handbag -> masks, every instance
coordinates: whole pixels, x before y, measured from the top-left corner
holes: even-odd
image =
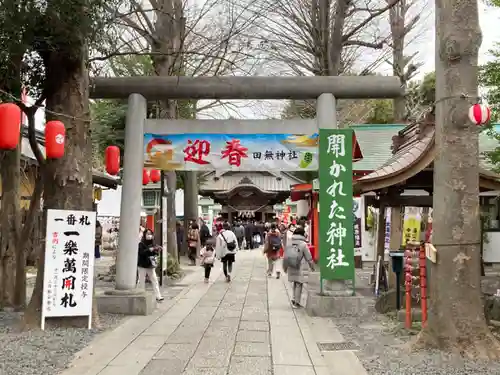
[[[199,234],[195,229],[190,229],[188,233],[188,246],[196,248],[198,246]]]
[[[225,242],[228,250],[230,251],[234,251],[236,248],[236,243],[233,241],[232,240],[229,244],[224,236],[222,232],[221,235]]]
[[[149,259],[151,264],[151,268],[156,268],[158,265],[157,257],[155,256],[150,256]]]
[[[215,258],[213,255],[208,257],[203,258],[203,264],[206,265],[213,265],[215,260]]]

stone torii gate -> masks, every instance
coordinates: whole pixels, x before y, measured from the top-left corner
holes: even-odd
[[[121,99],[128,98],[128,109],[126,118],[124,158],[123,163],[123,181],[119,235],[119,250],[117,256],[115,289],[99,299],[99,305],[104,311],[129,314],[149,314],[155,306],[154,299],[136,291],[137,247],[141,208],[142,174],[144,160],[143,145],[144,133],[165,134],[203,133],[220,134],[279,134],[284,132],[294,134],[312,134],[321,129],[337,128],[336,113],[336,99],[372,99],[395,98],[405,94],[398,77],[362,76],[309,77],[164,77],[148,76],[146,77],[104,78],[99,77],[92,80],[90,97],[94,99]],[[200,100],[285,99],[304,100],[317,99],[317,118],[312,120],[167,120],[147,119],[147,100],[166,100],[168,99],[187,99]]]

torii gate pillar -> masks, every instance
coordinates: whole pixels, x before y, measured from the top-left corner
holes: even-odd
[[[178,133],[193,132],[195,128],[206,128],[200,132],[227,133],[281,133],[284,126],[288,133],[304,134],[311,130],[316,131],[320,128],[336,128],[336,98],[351,99],[390,98],[401,96],[405,93],[397,77],[361,76],[363,77],[140,77],[118,78],[95,78],[91,83],[91,98],[128,98],[128,106],[125,134],[125,143],[119,238],[119,245],[116,268],[116,289],[107,293],[104,299],[99,299],[99,307],[102,311],[129,314],[150,314],[155,306],[154,298],[136,290],[136,277],[142,190],[143,146],[144,131],[153,128],[160,130],[169,128],[169,132]],[[210,121],[210,126],[183,126],[180,130],[174,124],[185,124],[184,120],[147,120],[147,100],[158,100],[176,99],[317,99],[317,120],[246,120],[238,121],[196,120],[191,125],[201,125],[202,121]],[[326,284],[337,296],[350,294],[342,280]],[[326,306],[321,300],[311,302]],[[318,308],[307,309],[317,314]]]

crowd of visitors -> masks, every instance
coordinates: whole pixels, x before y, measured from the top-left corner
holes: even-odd
[[[221,261],[226,282],[231,282],[231,275],[238,251],[261,248],[268,261],[267,276],[280,278],[282,272],[288,273],[288,280],[293,286],[293,295],[291,302],[292,308],[299,308],[305,276],[306,268],[314,269],[314,263],[308,245],[308,235],[309,231],[307,217],[299,220],[291,219],[289,225],[280,222],[238,221],[231,224],[221,219],[216,220],[212,228],[212,233],[205,222],[201,219],[190,222],[185,237],[182,223],[177,223],[177,234],[178,248],[182,250],[184,243],[187,248],[187,255],[192,266],[197,265],[197,260],[204,270],[204,282],[209,283],[211,271],[215,264],[216,259]],[[155,270],[158,264],[157,258],[162,248],[155,244],[153,231],[141,225],[138,250],[138,287],[144,289],[146,278],[151,282],[158,302],[163,300]]]

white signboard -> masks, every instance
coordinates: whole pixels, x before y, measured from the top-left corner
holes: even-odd
[[[41,328],[44,329],[46,317],[88,316],[88,327],[91,329],[93,286],[96,213],[92,211],[58,210],[48,210],[45,251],[43,298]]]

